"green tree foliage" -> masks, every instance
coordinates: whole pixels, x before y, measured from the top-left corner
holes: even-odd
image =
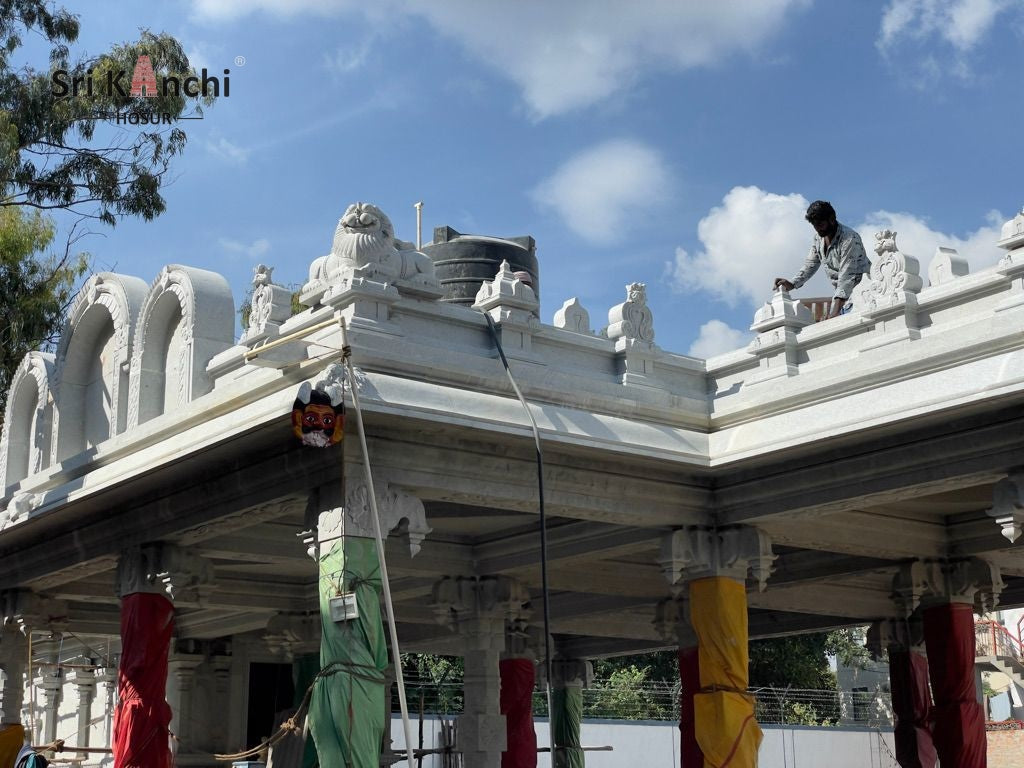
[[[184,149],[187,134],[173,124],[173,119],[189,113],[201,113],[201,106],[213,103],[212,87],[208,96],[189,97],[182,88],[159,88],[155,98],[130,96],[130,81],[139,55],[149,55],[159,85],[168,76],[183,80],[195,74],[180,44],[172,36],[142,31],[139,41],[117,46],[99,56],[71,62],[69,45],[77,39],[80,21],[63,9],[51,11],[44,0],[0,0],[0,205],[69,210],[113,225],[119,216],[141,216],[148,221],[166,209],[160,190],[173,158]],[[11,59],[27,33],[40,34],[51,45],[49,68],[45,72],[32,67],[13,69]],[[117,131],[96,129],[108,123],[97,115],[111,116],[116,112],[169,114],[173,126],[153,127],[119,126]],[[91,96],[82,85],[77,95],[70,92],[73,78],[90,76],[94,86]],[[55,92],[54,74],[59,71],[59,82],[68,85],[66,96]]]
[[[71,249],[74,239],[70,238],[62,255],[46,254],[54,236],[54,225],[38,211],[27,212],[15,207],[0,207],[0,419],[3,412],[11,377],[25,354],[40,346],[52,345],[72,295],[75,284],[88,267],[85,255],[72,255]]]

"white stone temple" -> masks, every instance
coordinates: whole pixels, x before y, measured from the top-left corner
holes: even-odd
[[[1003,227],[999,264],[972,274],[955,251],[941,247],[926,268],[885,236],[847,316],[815,323],[803,303],[779,291],[755,314],[749,346],[705,361],[667,351],[655,344],[657,322],[639,282],[624,287],[620,305],[586,308],[569,295],[550,323],[539,318],[536,276],[507,263],[480,284],[473,303],[448,302],[430,252],[395,239],[384,214],[362,205],[352,223],[365,213],[386,236],[354,235],[342,219],[330,254],[313,261],[297,315],[267,266],[256,270],[248,326],[235,342],[236,308],[224,277],[202,269],[169,264],[152,280],[112,273],[95,274],[81,289],[55,352],[31,352],[21,363],[9,392],[0,443],[1,722],[26,724],[33,742],[108,747],[120,641],[120,597],[132,577],[174,598],[175,622],[167,692],[177,765],[214,766],[209,756],[251,746],[253,718],[272,715],[275,704],[254,696],[295,656],[318,649],[317,574],[306,548],[344,462],[346,531],[368,531],[368,493],[351,415],[341,447],[305,449],[292,437],[290,413],[300,383],[319,380],[342,356],[341,318],[347,325],[381,517],[402,651],[466,655],[465,768],[494,768],[505,746],[496,696],[497,659],[541,620],[537,469],[530,421],[509,385],[484,315],[489,315],[542,436],[549,549],[551,635],[560,660],[576,660],[674,647],[685,642],[684,584],[708,574],[746,580],[751,639],[880,622],[884,644],[916,644],[897,628],[924,605],[967,602],[978,612],[1024,604],[1024,211]],[[109,754],[83,754],[86,766],[111,765]]]

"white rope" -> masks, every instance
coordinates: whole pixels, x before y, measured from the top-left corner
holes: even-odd
[[[394,613],[385,558],[385,553],[365,434],[358,394],[358,390],[347,337],[347,327],[344,317],[339,314],[338,319],[342,333],[342,343],[351,391],[363,461],[382,579],[382,584],[394,661],[405,740],[409,768],[414,765],[414,761],[411,722],[409,717]]]

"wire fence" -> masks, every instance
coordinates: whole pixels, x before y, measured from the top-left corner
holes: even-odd
[[[758,723],[814,726],[855,725],[878,728],[892,727],[892,709],[889,695],[881,691],[850,691],[758,688],[748,691],[755,701],[755,713]],[[583,716],[589,719],[659,720],[679,721],[680,685],[671,683],[647,681],[628,685],[617,684],[610,681],[596,681],[583,691]],[[464,695],[461,680],[435,681],[413,675],[405,680],[410,712],[434,715],[458,715],[463,711]],[[543,717],[547,715],[547,703],[542,690],[535,690],[533,698],[534,716]],[[397,692],[392,693],[392,710],[398,711]]]

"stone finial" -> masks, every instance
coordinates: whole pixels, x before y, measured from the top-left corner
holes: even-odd
[[[964,276],[969,273],[969,266],[967,260],[958,254],[956,249],[939,246],[928,268],[929,285],[934,286],[949,282],[955,278]]]
[[[749,329],[759,334],[765,334],[778,329],[798,329],[810,325],[814,322],[810,309],[798,300],[791,299],[788,292],[784,290],[778,290],[773,295],[771,299],[755,312],[754,320]]]
[[[1024,208],[1014,218],[1004,223],[1001,229],[1001,238],[996,245],[1004,250],[1011,251],[1024,247]]]
[[[659,561],[669,582],[673,587],[694,579],[723,576],[744,582],[749,571],[757,583],[760,591],[764,590],[776,556],[772,551],[770,538],[760,530],[749,526],[733,526],[722,528],[709,528],[693,526],[680,529],[668,534],[663,540]]]
[[[897,232],[886,229],[875,234],[876,243],[874,248],[877,258],[872,263],[870,272],[861,282],[859,289],[859,297],[853,298],[854,304],[864,313],[899,305],[907,302],[909,297],[918,293],[924,284],[919,272],[919,264],[916,258],[899,252],[896,242]]]
[[[174,545],[163,542],[131,547],[122,552],[118,562],[116,581],[116,595],[120,597],[139,592],[162,594],[175,601],[198,603],[205,596],[206,590],[213,582],[213,566],[207,559]]]
[[[495,309],[517,309],[535,314],[540,306],[532,288],[527,282],[517,277],[517,273],[513,272],[507,260],[501,262],[498,272],[493,280],[483,282],[474,300],[473,308],[488,312]]]
[[[657,633],[667,642],[673,643],[680,648],[692,647],[697,645],[697,639],[690,618],[689,596],[686,590],[680,590],[679,596],[672,598],[665,598],[656,605],[655,619],[652,623]]]
[[[553,320],[553,325],[558,328],[582,334],[591,334],[589,314],[576,297],[567,300],[560,309],[555,312]]]
[[[241,343],[251,343],[277,334],[281,324],[291,316],[291,293],[287,288],[273,283],[272,278],[273,268],[260,263],[254,270],[248,324],[241,337]]]
[[[655,336],[652,313],[647,304],[645,283],[632,283],[626,286],[626,301],[611,308],[608,313],[608,326],[606,330],[607,337],[612,340],[624,339],[645,344],[653,344]]]
[[[910,616],[918,607],[953,602],[972,604],[975,612],[981,614],[994,610],[1004,585],[1000,573],[999,567],[980,558],[964,558],[949,560],[919,560],[903,565],[894,577],[892,597],[905,616]]]
[[[994,518],[996,523],[1000,526],[1003,536],[1013,544],[1018,539],[1024,529],[1024,470],[1017,470],[996,483],[993,490],[993,506],[986,511],[989,516]]]

